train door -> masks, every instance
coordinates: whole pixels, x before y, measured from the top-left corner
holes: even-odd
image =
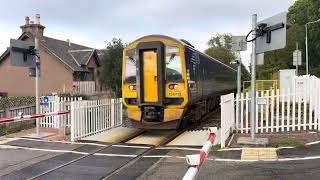
[[[164,68],[165,67],[164,62],[164,43],[156,41],[154,42],[142,42],[137,45],[136,52],[138,56],[137,61],[137,93],[138,97],[137,98],[138,106],[144,109],[144,107],[163,107],[164,101],[164,86],[165,80],[164,82],[165,77]]]
[[[157,78],[158,80],[157,73],[157,55],[155,50],[145,50],[147,51],[143,51],[142,54],[143,60],[142,58],[143,64],[143,80],[144,102],[148,103],[153,102],[153,103],[158,102],[158,85]]]

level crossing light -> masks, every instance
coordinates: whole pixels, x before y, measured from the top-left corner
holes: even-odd
[[[309,68],[308,55],[308,25],[311,24],[317,23],[320,22],[320,19],[317,19],[319,20],[309,22],[305,24],[306,38],[305,36],[306,51],[306,73],[308,76],[309,72]],[[320,12],[320,9],[319,10]]]

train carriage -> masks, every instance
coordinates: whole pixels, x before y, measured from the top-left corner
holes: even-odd
[[[139,128],[148,129],[175,129],[184,128],[191,121],[197,121],[218,103],[219,95],[236,91],[236,71],[226,65],[199,51],[195,50],[191,44],[184,40],[180,40],[165,36],[159,35],[151,35],[140,38],[127,46],[123,52],[123,67],[122,90],[123,102],[127,109],[127,114],[133,125]]]

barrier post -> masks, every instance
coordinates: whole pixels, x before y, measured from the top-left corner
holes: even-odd
[[[203,146],[199,153],[199,154],[192,155],[188,155],[186,156],[186,160],[189,166],[188,170],[184,176],[182,180],[193,180],[197,177],[199,170],[204,162],[213,144],[213,142],[216,136],[217,128],[215,127],[209,127],[208,129],[210,133],[210,134],[207,141],[206,142]]]

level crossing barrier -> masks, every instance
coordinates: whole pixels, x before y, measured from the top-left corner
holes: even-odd
[[[214,140],[216,136],[217,128],[215,127],[209,127],[208,129],[210,133],[208,139],[203,146],[199,153],[200,154],[191,155],[187,155],[186,158],[189,167],[182,180],[193,180],[197,177],[198,173],[206,158],[213,144]]]
[[[18,116],[6,118],[1,118],[0,120],[0,124],[12,122],[14,122],[26,120],[31,120],[39,118],[54,116],[58,115],[62,115],[70,113],[70,111],[66,110],[65,111],[51,112],[46,113],[42,113],[30,115],[23,115],[23,113],[19,113],[21,114]]]

